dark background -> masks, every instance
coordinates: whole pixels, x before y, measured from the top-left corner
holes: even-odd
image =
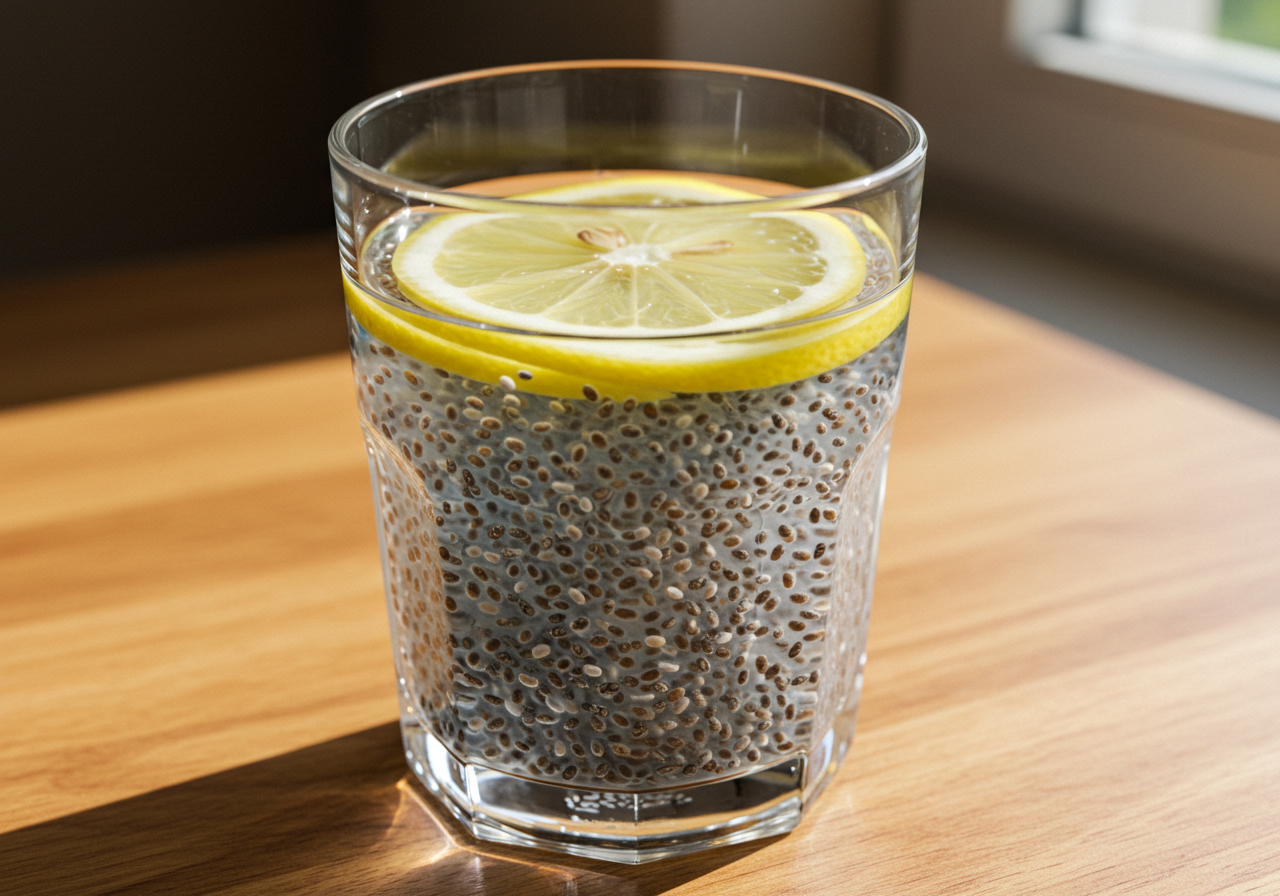
[[[629,0],[608,4],[575,0],[470,0],[466,2],[391,0],[220,0],[6,0],[0,7],[0,177],[5,213],[0,218],[0,279],[317,231],[332,227],[325,142],[328,129],[345,110],[368,96],[416,80],[479,67],[581,57],[653,57],[657,55],[656,4]]]
[[[342,350],[346,341],[326,146],[328,131],[345,110],[376,93],[425,78],[483,67],[560,59],[658,56],[660,2],[625,0],[604,4],[579,0],[345,0],[0,0],[0,396],[0,407],[57,399]]]

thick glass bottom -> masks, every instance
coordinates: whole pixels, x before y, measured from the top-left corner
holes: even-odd
[[[591,790],[550,784],[511,775],[459,760],[436,737],[409,719],[401,726],[409,765],[429,791],[478,839],[547,849],[595,859],[634,864],[790,832],[843,759],[851,732],[851,716],[849,722],[825,733],[811,755],[800,753],[772,766],[725,779],[690,786],[636,792]]]

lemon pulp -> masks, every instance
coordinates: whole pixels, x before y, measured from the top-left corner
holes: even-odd
[[[379,301],[348,281],[347,300],[354,317],[376,337],[429,363],[472,378],[547,395],[578,396],[585,385],[612,398],[651,398],[675,392],[722,391],[790,382],[837,366],[874,347],[903,320],[910,301],[910,283],[900,284],[878,301],[850,313],[794,325],[892,284],[894,262],[883,234],[869,217],[849,210],[727,213],[715,204],[759,198],[754,194],[688,176],[652,174],[590,180],[508,197],[541,205],[527,213],[417,212],[409,236],[377,253],[390,258],[389,273],[402,297],[440,317],[420,315]],[[698,205],[660,214],[655,206]],[[870,263],[864,244],[876,248]],[[460,317],[483,326],[451,322]]]

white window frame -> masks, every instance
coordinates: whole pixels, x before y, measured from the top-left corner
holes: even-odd
[[[1196,273],[1280,306],[1280,120],[1154,93],[1137,84],[1107,83],[1045,60],[1044,46],[1058,47],[1073,6],[1068,0],[898,0],[893,95],[922,121],[931,143],[925,202],[933,189],[1084,234],[1098,243],[1162,259],[1171,271]]]
[[[1216,38],[1204,32],[1215,22],[1221,0],[1085,0],[1081,34],[1066,33],[1062,26],[1073,4],[1059,0],[1014,0],[1010,22],[1010,41],[1027,56],[1044,68],[1274,121],[1280,121],[1280,51]]]

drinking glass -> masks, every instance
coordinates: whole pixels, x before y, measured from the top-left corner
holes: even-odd
[[[444,77],[381,94],[343,115],[329,136],[332,178],[358,400],[373,485],[407,761],[420,782],[477,837],[623,862],[640,862],[784,832],[795,826],[846,756],[858,707],[890,435],[899,393],[925,151],[924,133],[907,113],[882,99],[835,84],[773,71],[675,62],[595,61],[511,67]],[[395,251],[425,225],[459,214],[454,223],[517,221],[524,232],[569,227],[600,252],[647,228],[809,224],[841,228],[865,266],[836,306],[756,326],[620,335],[513,326],[461,315],[403,289]],[[721,202],[665,202],[631,198],[575,203],[535,189],[641,173],[667,184],[684,175],[727,187]],[[528,248],[514,238],[477,262],[521,276]],[[617,264],[648,264],[643,251]],[[726,240],[696,250],[717,253]]]

